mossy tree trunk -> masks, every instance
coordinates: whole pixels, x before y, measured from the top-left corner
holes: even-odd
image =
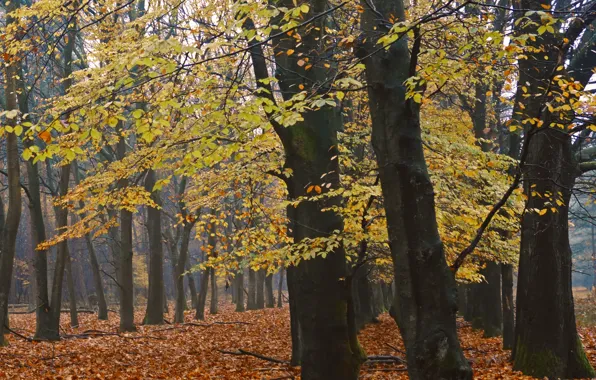
[[[513,358],[513,367],[527,375],[552,378],[580,378],[595,377],[596,373],[588,361],[577,332],[573,301],[571,273],[572,267],[571,251],[569,243],[568,218],[569,205],[575,180],[581,171],[572,150],[571,134],[563,133],[555,124],[563,125],[564,129],[573,122],[573,115],[557,111],[552,113],[544,103],[557,107],[566,103],[557,96],[565,90],[559,87],[560,79],[569,78],[564,66],[568,58],[566,53],[585,28],[596,19],[596,4],[590,4],[590,9],[570,22],[563,34],[545,33],[528,42],[529,48],[524,59],[519,60],[520,82],[527,83],[527,88],[519,88],[516,93],[513,125],[522,128],[527,119],[540,120],[542,127],[525,126],[524,141],[521,158],[525,194],[527,198],[521,226],[521,248],[519,266]],[[516,33],[536,33],[541,17],[537,14],[530,14],[530,22],[521,22]],[[545,0],[522,0],[521,7],[528,9],[539,10],[555,5]],[[542,59],[546,55],[550,56],[548,60]],[[525,96],[526,91],[533,96]]]

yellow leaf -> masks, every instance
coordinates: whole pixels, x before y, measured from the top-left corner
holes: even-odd
[[[540,4],[541,7],[546,10],[548,10],[552,7],[548,4]]]
[[[288,49],[286,53],[289,57],[291,55],[296,51],[293,49]]]
[[[316,185],[315,184],[314,189],[317,193],[317,194],[321,194],[322,189],[321,188],[320,186]]]
[[[306,193],[307,191],[307,194],[311,192],[314,188],[316,186],[312,185],[308,187]]]
[[[548,210],[547,209],[543,209],[537,212],[539,213],[537,214],[541,215],[541,216],[546,214]]]

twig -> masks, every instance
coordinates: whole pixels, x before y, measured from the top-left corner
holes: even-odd
[[[203,327],[209,327],[215,325],[229,325],[238,324],[249,325],[252,323],[248,322],[243,322],[239,321],[237,322],[221,322],[205,323],[201,323],[191,322],[183,323],[183,325],[187,325]]]
[[[8,326],[4,325],[4,328],[9,332],[15,335],[16,336],[21,338],[29,342],[32,342],[33,340],[34,339],[25,336],[9,328]]]
[[[290,365],[289,361],[282,360],[273,358],[256,353],[250,352],[242,349],[238,349],[238,351],[217,350],[220,352],[224,354],[237,355],[237,356],[246,355],[255,357],[264,360],[280,364],[285,364]]]
[[[406,364],[406,361],[400,357],[388,355],[377,355],[375,356],[368,356],[366,362],[374,363],[377,362],[381,362],[392,363],[396,362],[404,364]]]

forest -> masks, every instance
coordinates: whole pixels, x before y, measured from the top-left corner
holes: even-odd
[[[320,380],[391,379],[435,380],[596,378],[596,78],[596,0],[6,0],[0,10],[0,379],[289,379]]]

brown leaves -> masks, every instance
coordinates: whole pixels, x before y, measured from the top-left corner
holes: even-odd
[[[283,363],[274,363],[248,355],[227,355],[220,351],[240,352],[239,349],[289,362],[291,352],[289,314],[287,306],[282,309],[269,309],[236,313],[229,300],[220,307],[220,314],[207,316],[205,322],[193,323],[194,312],[186,312],[187,325],[141,326],[144,307],[138,307],[136,319],[139,332],[131,334],[116,334],[118,323],[117,315],[111,313],[109,322],[95,320],[97,315],[87,314],[80,315],[81,328],[70,329],[66,314],[62,315],[64,334],[79,335],[78,339],[69,339],[54,343],[42,342],[29,343],[12,335],[7,336],[10,343],[9,347],[0,348],[0,378],[79,378],[102,379],[114,378],[127,379],[154,378],[183,379],[246,379],[299,378],[299,369]],[[459,334],[464,353],[473,366],[476,379],[532,379],[512,370],[509,360],[510,352],[501,350],[501,338],[483,339],[481,331],[473,331],[468,323],[458,320]],[[386,314],[379,316],[379,323],[369,325],[361,331],[359,339],[368,356],[380,358],[405,358],[404,347],[394,321]],[[362,365],[360,379],[407,379],[406,365],[399,360],[375,360]],[[34,314],[10,315],[12,329],[29,336],[35,328]],[[581,328],[586,351],[591,360],[595,359],[595,340],[590,329]]]

